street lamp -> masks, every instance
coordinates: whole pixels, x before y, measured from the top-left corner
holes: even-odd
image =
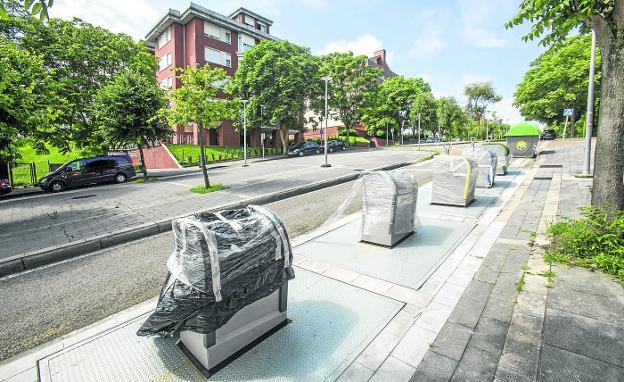
[[[327,134],[328,126],[328,82],[332,80],[332,77],[328,76],[324,76],[320,78],[325,82],[325,118],[324,141],[324,155],[325,163],[320,166],[323,167],[332,167],[328,162],[328,138]]]
[[[247,145],[246,124],[246,104],[250,101],[246,99],[242,99],[243,104],[244,108],[243,115],[244,137],[244,160],[243,167],[247,167],[248,166],[247,161]]]

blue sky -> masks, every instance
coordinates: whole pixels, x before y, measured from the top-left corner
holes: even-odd
[[[519,0],[339,0],[274,0],[238,1],[194,0],[199,4],[218,12],[227,14],[243,6],[274,21],[271,33],[279,37],[310,48],[314,54],[340,50],[351,50],[356,53],[370,55],[376,50],[384,48],[388,51],[388,63],[395,73],[410,77],[422,77],[430,83],[435,96],[454,96],[464,104],[463,88],[466,84],[476,81],[491,81],[503,100],[490,108],[511,123],[520,122],[522,118],[513,106],[513,92],[529,65],[544,49],[535,43],[525,43],[520,39],[528,26],[506,30],[503,24],[517,12]],[[125,32],[139,40],[170,8],[182,11],[188,7],[190,1],[156,0],[57,0],[51,11],[51,16],[65,18],[78,17],[117,32]]]

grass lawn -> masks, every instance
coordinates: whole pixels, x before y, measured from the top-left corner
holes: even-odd
[[[181,165],[198,164],[200,161],[199,157],[200,153],[199,145],[183,144],[167,144],[167,147],[176,159]],[[243,158],[243,149],[238,147],[205,146],[206,160],[208,163],[226,160]],[[248,147],[248,158],[257,157],[262,157],[262,151],[260,147]],[[280,154],[277,148],[265,148],[265,156]]]
[[[217,183],[213,183],[210,187],[206,187],[202,185],[195,186],[190,189],[191,192],[200,194],[204,194],[212,192],[214,192],[226,189],[227,187],[221,184]]]
[[[85,153],[80,150],[74,149],[64,154],[54,147],[48,146],[49,154],[37,154],[35,150],[29,146],[22,146],[19,150],[21,158],[16,160],[17,163],[35,163],[37,180],[49,172],[49,164],[62,164],[74,159],[89,156],[89,154]],[[30,170],[29,166],[20,165],[13,169],[14,184],[18,185],[31,183]]]

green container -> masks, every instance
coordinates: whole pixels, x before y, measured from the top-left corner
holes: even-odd
[[[529,123],[523,123],[512,126],[505,136],[510,153],[513,157],[534,157],[536,152],[537,144],[539,142],[540,132],[538,128],[534,125]]]

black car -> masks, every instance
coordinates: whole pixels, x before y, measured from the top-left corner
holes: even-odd
[[[328,152],[342,151],[346,151],[346,147],[345,142],[341,141],[331,140],[333,141],[328,141]],[[321,150],[324,151],[324,146],[321,146]]]
[[[66,163],[54,171],[41,178],[38,184],[43,190],[54,192],[59,192],[69,188],[83,186],[91,184],[111,182],[119,183],[123,183],[136,175],[132,162],[128,156],[118,155],[101,156],[74,160]]]
[[[552,140],[556,139],[556,135],[554,130],[545,130],[541,133],[540,138],[542,140]]]
[[[322,150],[321,146],[314,142],[310,141],[306,142],[301,142],[294,145],[288,150],[288,156],[303,156],[311,153],[316,154],[320,154]]]
[[[0,179],[0,195],[10,193],[12,190],[8,181],[9,180],[4,179]]]

